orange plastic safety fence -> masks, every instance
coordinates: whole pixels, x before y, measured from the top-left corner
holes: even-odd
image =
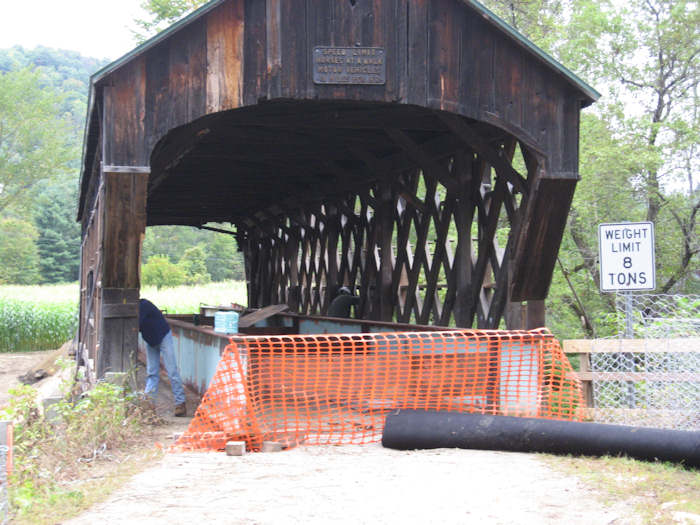
[[[359,444],[380,441],[386,414],[395,409],[443,410],[562,419],[581,419],[584,407],[580,385],[557,341],[546,329],[531,331],[456,331],[318,335],[234,337],[222,356],[215,375],[187,431],[175,444],[177,450],[221,450],[229,440],[245,440],[249,450],[259,450],[262,441],[280,441],[287,444]]]

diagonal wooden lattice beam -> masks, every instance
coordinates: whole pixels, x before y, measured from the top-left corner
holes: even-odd
[[[388,128],[383,131],[406,153],[406,155],[423,169],[432,173],[448,190],[457,191],[457,184],[447,169],[428,155],[419,144],[414,141],[403,131],[399,129]]]
[[[455,115],[440,112],[436,114],[446,126],[470,148],[478,152],[487,162],[493,166],[498,175],[502,177],[513,185],[520,193],[528,194],[528,183],[497,150],[493,148],[466,123],[463,118]]]
[[[371,183],[344,196],[333,196],[324,202],[313,201],[278,204],[256,215],[248,240],[249,249],[257,252],[247,255],[247,269],[254,273],[249,280],[255,302],[269,301],[286,302],[296,310],[308,314],[325,314],[338,286],[347,285],[361,296],[358,317],[378,320],[472,327],[476,319],[478,327],[497,327],[508,299],[507,288],[512,241],[511,237],[503,255],[497,245],[496,232],[506,218],[512,226],[522,213],[513,194],[518,190],[503,177],[497,176],[493,188],[492,167],[482,154],[471,149],[458,149],[447,156],[433,157],[404,131],[390,131],[403,156],[414,158],[412,167],[389,177],[381,171],[389,165],[370,151],[357,152],[356,158],[365,164],[361,170]],[[509,140],[498,147],[504,162],[511,162],[516,142]],[[471,239],[474,220],[479,225],[476,243]],[[341,175],[344,166],[335,166],[336,175]],[[472,251],[477,246],[478,258]]]

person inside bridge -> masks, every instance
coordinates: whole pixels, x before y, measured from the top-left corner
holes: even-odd
[[[339,288],[336,296],[332,301],[329,306],[327,314],[330,317],[334,317],[351,318],[351,307],[355,305],[356,309],[360,303],[360,297],[354,296],[350,288],[343,286]]]
[[[186,416],[186,398],[181,378],[179,373],[175,356],[172,334],[169,326],[160,310],[152,302],[142,298],[139,303],[139,330],[146,344],[147,350],[147,376],[145,388],[145,393],[155,405],[158,390],[161,358],[170,381],[175,403],[174,415],[179,417]]]

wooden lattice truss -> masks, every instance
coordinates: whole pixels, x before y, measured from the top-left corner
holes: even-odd
[[[400,129],[384,130],[399,148],[406,165],[397,170],[397,158],[377,159],[364,150],[355,152],[369,170],[377,175],[376,180],[338,198],[327,198],[295,209],[279,203],[239,226],[239,242],[246,256],[250,306],[254,307],[287,302],[293,310],[307,314],[324,314],[340,286],[347,286],[362,299],[355,315],[365,319],[451,326],[490,328],[498,327],[509,299],[509,263],[515,251],[517,232],[530,190],[544,159],[513,137],[485,143],[458,120],[444,120],[460,140],[460,146],[448,154],[433,156],[429,143],[418,144]],[[520,176],[514,165],[527,172],[527,177]]]

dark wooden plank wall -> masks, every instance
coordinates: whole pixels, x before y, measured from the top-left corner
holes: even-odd
[[[104,88],[104,108],[103,127],[105,135],[104,148],[104,159],[106,165],[128,165],[147,166],[150,152],[144,138],[144,122],[146,111],[145,89],[146,83],[146,62],[142,57],[129,63],[121,70],[119,75],[114,75]]]
[[[459,0],[356,0],[354,7],[349,0],[230,0],[103,79],[107,128],[106,164],[118,165],[148,165],[151,150],[169,131],[210,113],[279,98],[358,100],[414,104],[453,112],[498,125],[544,152],[548,158],[547,173],[558,178],[575,177],[578,153],[578,96],[564,79],[494,28]],[[353,46],[384,46],[387,54],[387,81],[385,86],[314,85],[311,78],[310,59],[314,45]]]
[[[94,367],[97,349],[98,335],[101,331],[101,318],[99,314],[101,310],[101,297],[98,291],[98,284],[102,270],[102,230],[104,221],[103,210],[104,193],[102,188],[98,188],[96,192],[93,210],[86,219],[82,238],[81,253],[80,305],[78,363],[86,369],[90,383],[95,380]]]
[[[242,106],[243,88],[243,73],[242,69],[243,55],[244,21],[244,2],[227,2],[207,16],[207,72],[206,95],[206,113],[213,113],[236,108]]]

